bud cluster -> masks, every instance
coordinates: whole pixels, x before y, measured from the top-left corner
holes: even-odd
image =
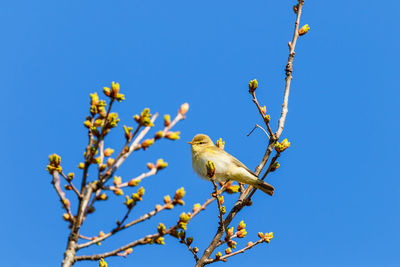
[[[186,193],[183,187],[182,187],[176,191],[174,198],[172,202],[174,204],[184,205],[185,203],[182,198],[184,197]]]
[[[216,145],[218,147],[222,149],[224,149],[225,143],[226,142],[221,139],[223,138],[221,138],[217,140]]]
[[[61,157],[56,154],[53,154],[49,156],[49,163],[46,168],[47,171],[51,174],[55,171],[59,172],[60,173],[62,172],[62,168],[60,164],[61,164]]]
[[[249,92],[252,93],[257,89],[258,85],[258,83],[256,79],[252,80],[249,82]]]
[[[269,243],[270,243],[270,241],[273,237],[273,232],[262,234],[264,233],[260,232],[258,233],[258,237],[263,239],[264,242]]]
[[[210,179],[214,177],[215,173],[216,169],[215,171],[215,166],[214,162],[210,161],[209,160],[206,164],[207,171],[207,175]]]
[[[275,146],[275,150],[279,153],[283,152],[285,150],[290,147],[291,142],[290,144],[287,139],[284,139],[281,143],[277,142],[276,142]]]
[[[134,115],[134,119],[140,126],[149,127],[153,127],[154,125],[152,121],[151,120],[151,115],[150,110],[149,108],[145,108],[141,113],[139,117],[139,115]]]
[[[125,98],[124,94],[120,94],[119,91],[120,91],[120,87],[119,83],[115,83],[114,80],[111,85],[111,89],[108,87],[104,87],[103,89],[103,93],[107,96],[120,102],[123,100],[125,100]]]

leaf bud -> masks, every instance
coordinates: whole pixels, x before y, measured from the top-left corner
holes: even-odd
[[[216,145],[218,147],[222,149],[224,149],[225,143],[226,142],[221,139],[223,138],[221,138],[217,140]]]
[[[214,162],[213,162],[209,160],[206,164],[207,174],[207,175],[209,178],[213,178],[215,174],[215,166]]]
[[[128,183],[128,186],[132,187],[136,186],[140,183],[141,179],[136,179],[135,178],[131,179]]]
[[[301,36],[306,34],[310,29],[310,28],[308,24],[305,24],[305,25],[301,27],[298,31],[298,34]]]
[[[256,79],[252,80],[249,82],[249,92],[252,93],[257,89],[258,85],[258,83]]]
[[[161,170],[167,167],[168,165],[168,163],[163,161],[163,159],[158,159],[156,163],[156,166],[154,166],[158,169],[156,170]]]
[[[164,115],[164,126],[167,127],[169,126],[171,122],[171,118],[169,114],[165,114],[167,115]]]
[[[180,131],[176,131],[178,132],[167,132],[165,136],[165,138],[169,139],[170,140],[176,140],[180,139]]]
[[[164,135],[163,131],[159,130],[161,131],[156,132],[155,136],[154,137],[155,141],[156,140],[160,139],[164,137]]]
[[[114,194],[118,195],[119,196],[124,194],[122,190],[118,188],[113,190]]]
[[[187,103],[183,103],[185,104],[182,104],[178,112],[180,114],[183,116],[186,114],[189,109],[189,104]]]

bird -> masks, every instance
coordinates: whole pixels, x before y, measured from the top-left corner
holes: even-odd
[[[202,134],[196,134],[191,142],[187,142],[191,145],[192,163],[193,171],[206,180],[212,180],[208,177],[206,164],[210,161],[214,163],[215,167],[215,176],[212,178],[219,182],[225,182],[231,180],[250,185],[258,189],[271,196],[274,194],[274,187],[271,185],[259,179],[257,175],[247,168],[244,164],[221,148],[215,145],[208,135]]]

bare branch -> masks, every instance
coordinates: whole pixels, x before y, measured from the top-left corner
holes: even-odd
[[[52,184],[57,193],[59,197],[63,207],[72,219],[74,218],[71,211],[70,207],[70,203],[68,199],[65,197],[65,193],[62,190],[60,184],[60,179],[59,174],[57,171],[53,171],[52,175],[53,177]]]
[[[257,128],[260,128],[268,137],[269,139],[270,137],[270,136],[264,128],[257,124],[256,124],[252,130],[246,135],[249,136],[253,133],[252,132]]]

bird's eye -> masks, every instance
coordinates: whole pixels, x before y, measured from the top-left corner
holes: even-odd
[[[204,142],[199,142],[200,145],[206,143]]]

